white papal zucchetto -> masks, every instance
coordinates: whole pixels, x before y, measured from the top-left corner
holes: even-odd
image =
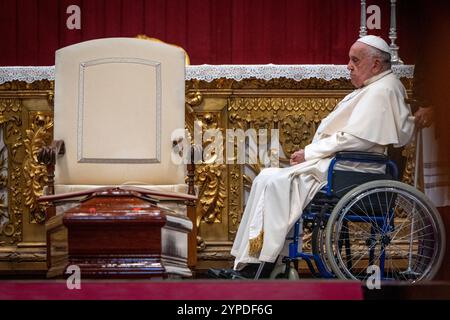
[[[382,51],[390,54],[390,48],[386,41],[381,38],[382,37],[372,35],[368,35],[362,37],[357,40],[357,42],[361,42],[373,47],[374,47]]]

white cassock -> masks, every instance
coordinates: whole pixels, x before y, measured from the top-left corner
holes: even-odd
[[[405,88],[390,69],[367,80],[363,86],[345,97],[327,117],[323,119],[310,145],[305,147],[305,162],[286,168],[266,168],[255,178],[231,252],[235,259],[234,269],[240,269],[248,263],[274,262],[284,247],[286,235],[301,215],[303,210],[313,197],[326,183],[328,168],[334,153],[341,151],[363,151],[384,153],[388,144],[399,147],[407,144],[413,135],[414,123],[410,108],[404,101],[406,94]],[[372,171],[380,169],[366,164],[343,164],[345,170],[364,171]]]

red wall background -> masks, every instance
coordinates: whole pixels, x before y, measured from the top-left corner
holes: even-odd
[[[0,0],[0,65],[54,65],[54,51],[62,47],[82,41],[105,37],[133,37],[140,33],[184,47],[189,54],[192,64],[343,64],[347,63],[347,53],[350,46],[358,36],[360,15],[360,0],[134,0]],[[398,33],[401,58],[407,63],[414,63],[417,44],[415,27],[419,14],[415,0],[398,0]],[[368,0],[367,5],[378,4],[382,12],[382,29],[369,31],[369,33],[383,36],[388,42],[389,16],[389,0]],[[67,30],[66,21],[69,16],[66,12],[67,7],[74,4],[81,7],[81,30]]]

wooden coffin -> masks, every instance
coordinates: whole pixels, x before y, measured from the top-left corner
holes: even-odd
[[[188,234],[192,228],[192,222],[186,217],[159,207],[152,197],[133,190],[122,190],[116,188],[93,193],[77,205],[64,213],[50,218],[46,224],[47,229],[48,267],[48,277],[56,277],[63,276],[70,265],[77,265],[80,269],[82,278],[144,278],[189,277],[193,275],[187,265],[188,241]]]

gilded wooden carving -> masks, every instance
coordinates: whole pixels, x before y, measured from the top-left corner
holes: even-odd
[[[50,112],[32,112],[28,115],[31,123],[30,128],[26,132],[26,137],[24,143],[26,154],[23,164],[23,169],[25,181],[24,199],[25,205],[29,208],[31,223],[41,223],[45,222],[45,206],[37,203],[37,198],[43,194],[43,186],[45,186],[47,182],[47,171],[46,166],[38,163],[37,154],[42,147],[51,143],[53,122],[52,115]]]
[[[416,152],[415,143],[410,143],[403,148],[402,155],[407,158],[406,163],[406,164],[402,178],[402,181],[408,184],[413,185],[414,185],[415,165],[415,154]],[[422,182],[424,181],[419,181],[419,185],[418,188],[423,191],[423,187]]]
[[[215,131],[220,130],[221,124],[220,125],[221,118],[219,113],[209,112],[203,113],[195,113],[195,115],[189,117],[196,123],[187,125],[193,143],[203,146],[203,153],[201,163],[196,165],[196,172],[195,183],[199,186],[198,193],[199,199],[196,211],[196,223],[199,230],[201,230],[202,222],[208,224],[222,222],[222,213],[226,205],[225,200],[227,194],[226,187],[225,164],[216,163],[219,155],[214,151],[208,155],[208,145],[215,143],[213,136],[209,137],[205,134],[207,130],[211,130]],[[202,96],[198,93],[194,93],[194,98],[190,100],[187,94],[187,103],[191,106],[196,106],[201,102]],[[203,237],[199,233],[198,240],[200,249],[205,246]]]
[[[199,200],[199,204],[197,208],[197,225],[199,226],[201,221],[208,223],[218,223],[222,222],[222,210],[225,206],[226,191],[224,179],[222,177],[226,165],[201,165],[196,171],[196,183],[200,186],[199,193],[200,197]]]
[[[234,164],[236,165],[231,165],[229,172],[230,177],[229,196],[228,200],[229,206],[229,215],[231,224],[229,225],[228,229],[230,240],[234,240],[239,224],[243,211],[243,207],[244,183],[242,169],[241,165]]]
[[[247,78],[240,81],[224,78],[215,79],[210,82],[202,80],[189,80],[189,89],[200,88],[206,90],[229,89],[261,90],[265,89],[278,90],[348,90],[352,90],[353,87],[349,79],[342,78],[329,80],[314,78],[304,79],[299,81],[282,77],[274,79],[268,80],[253,78]]]
[[[38,80],[30,83],[23,81],[13,80],[15,81],[10,81],[0,84],[0,91],[45,91],[49,90],[54,91],[54,81],[46,80]],[[48,92],[49,99],[53,99],[53,92]]]
[[[34,159],[30,156],[40,142],[41,130],[37,128],[41,125],[38,114],[45,114],[50,120],[52,116],[51,107],[53,99],[53,81],[43,80],[30,83],[19,81],[6,82],[0,85],[0,122],[4,147],[0,155],[0,186],[3,190],[0,197],[1,206],[0,241],[0,270],[11,270],[32,271],[45,270],[46,266],[45,236],[43,223],[44,215],[38,209],[35,200],[43,188],[43,181],[39,178],[42,174],[41,169],[34,166]]]
[[[21,162],[23,146],[22,145],[22,134],[21,130],[22,122],[21,116],[22,112],[22,102],[18,99],[0,99],[0,124],[3,129],[3,136],[4,142],[8,150],[8,180],[9,190],[8,195],[9,213],[6,221],[2,227],[2,233],[0,237],[1,241],[8,244],[13,244],[19,242],[22,238],[22,194],[21,183],[22,179],[21,170]]]

